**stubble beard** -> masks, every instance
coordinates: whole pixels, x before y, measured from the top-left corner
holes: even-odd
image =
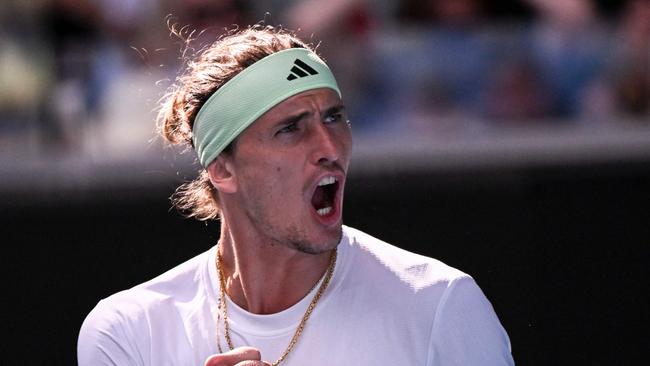
[[[326,242],[322,243],[316,243],[310,242],[305,239],[298,237],[290,237],[286,244],[290,247],[302,253],[313,255],[316,255],[328,252],[336,248],[341,241],[342,237],[342,229],[339,225],[338,232],[335,238]]]
[[[322,254],[330,251],[336,248],[342,239],[342,228],[340,225],[335,233],[330,238],[317,242],[308,238],[308,234],[298,227],[290,227],[278,230],[277,227],[271,225],[270,223],[266,223],[266,232],[270,234],[271,241],[270,245],[281,245],[305,254],[314,255]]]
[[[302,228],[298,226],[292,225],[285,227],[281,225],[275,225],[262,215],[253,214],[249,216],[253,224],[264,232],[269,240],[269,244],[273,246],[277,245],[284,246],[302,253],[312,255],[318,255],[335,249],[341,241],[343,234],[341,225],[339,225],[328,234],[328,238],[318,242],[310,239],[308,233]],[[255,210],[258,214],[260,211]]]

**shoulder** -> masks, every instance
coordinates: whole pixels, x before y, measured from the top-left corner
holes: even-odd
[[[349,245],[352,272],[358,287],[363,286],[366,299],[382,299],[373,303],[381,305],[382,309],[401,309],[407,311],[381,311],[385,319],[392,314],[399,318],[398,324],[405,324],[409,330],[419,329],[418,338],[424,342],[421,347],[429,350],[427,364],[462,365],[512,365],[509,338],[501,325],[489,301],[471,276],[438,260],[406,251],[350,227],[344,227],[344,245]]]
[[[345,227],[343,244],[347,252],[345,282],[347,286],[354,289],[363,288],[363,295],[353,295],[357,297],[362,296],[364,300],[380,304],[388,313],[392,313],[389,309],[409,309],[408,313],[398,314],[402,319],[411,319],[416,323],[423,325],[423,319],[427,319],[430,325],[433,321],[434,315],[447,293],[457,281],[473,281],[469,275],[438,260],[410,252],[373,237],[356,229]]]
[[[344,227],[344,235],[355,257],[356,263],[373,267],[377,270],[388,272],[409,286],[416,290],[425,288],[436,284],[443,285],[462,278],[470,278],[467,274],[436,259],[413,253],[383,241],[361,231],[350,227]]]
[[[123,312],[129,310],[128,314],[136,314],[154,310],[158,307],[167,304],[185,304],[190,303],[198,296],[204,295],[206,285],[209,281],[208,277],[209,261],[213,256],[211,251],[206,251],[167,271],[152,279],[131,288],[112,295],[102,301],[98,307],[111,311],[121,310]]]
[[[145,356],[140,351],[147,349],[148,331],[144,302],[126,294],[131,291],[126,291],[111,296],[98,302],[98,303],[86,317],[80,329],[77,347],[77,353],[79,365],[107,364],[118,364],[143,365]]]
[[[85,319],[80,330],[78,342],[79,365],[104,364],[107,359],[116,364],[146,364],[147,356],[140,351],[149,349],[152,329],[164,324],[175,324],[174,319],[181,319],[195,307],[199,306],[204,296],[204,273],[209,254],[206,252],[148,281],[129,289],[114,294],[98,302]]]

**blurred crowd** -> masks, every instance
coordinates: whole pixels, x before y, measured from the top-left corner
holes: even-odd
[[[337,74],[356,134],[429,134],[433,137],[472,133],[483,134],[511,128],[573,125],[586,128],[632,124],[650,125],[650,1],[534,0],[495,2],[484,0],[270,0],[11,0],[0,2],[0,151],[5,155],[14,150],[17,155],[80,154],[90,149],[97,154],[135,144],[153,134],[156,103],[180,69],[182,59],[236,25],[242,27],[259,22],[291,28],[312,43],[322,42],[318,49]],[[171,25],[181,30],[182,38],[170,33]],[[195,39],[188,48],[184,38]]]

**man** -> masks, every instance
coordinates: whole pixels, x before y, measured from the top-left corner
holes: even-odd
[[[86,319],[79,335],[78,354],[80,365],[340,365],[513,365],[509,341],[490,304],[470,276],[432,259],[409,253],[342,224],[343,195],[352,144],[351,134],[338,86],[328,67],[308,46],[291,34],[268,27],[254,27],[219,40],[190,65],[165,98],[159,115],[163,134],[171,142],[192,144],[205,171],[195,181],[178,190],[175,205],[200,219],[221,218],[221,238],[214,248],[150,281],[100,301]]]

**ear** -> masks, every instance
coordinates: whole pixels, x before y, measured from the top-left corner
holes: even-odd
[[[223,154],[221,154],[208,165],[207,170],[210,180],[214,187],[216,187],[218,191],[225,193],[235,193],[237,189],[236,181],[234,171],[231,160]]]

